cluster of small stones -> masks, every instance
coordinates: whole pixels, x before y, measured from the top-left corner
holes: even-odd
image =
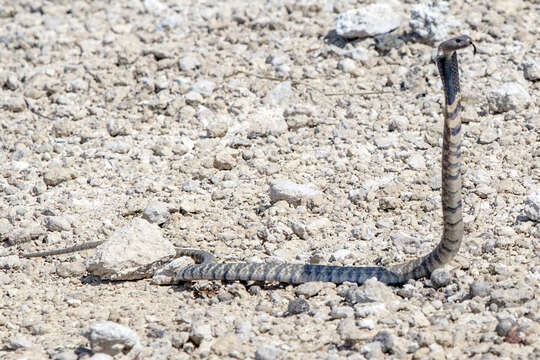
[[[534,1],[375,1],[367,10],[354,1],[122,1],[4,2],[0,11],[0,255],[64,247],[88,241],[109,240],[109,250],[31,259],[0,257],[0,358],[5,359],[192,359],[380,359],[540,358],[540,305],[540,153],[538,8]],[[156,272],[163,260],[173,258],[174,246],[206,249],[222,261],[322,263],[336,265],[387,265],[411,259],[430,250],[441,236],[440,165],[443,96],[433,59],[435,45],[444,38],[464,33],[473,37],[479,52],[462,51],[464,198],[465,241],[455,261],[428,278],[392,288],[371,280],[362,285],[309,283],[294,287],[275,284],[203,281],[164,287],[174,281],[174,269],[190,263],[182,257]]]

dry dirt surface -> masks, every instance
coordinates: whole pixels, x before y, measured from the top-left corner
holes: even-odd
[[[0,255],[36,251],[107,239],[118,229],[136,219],[150,203],[167,205],[158,233],[175,246],[205,249],[225,261],[321,263],[336,265],[388,265],[408,260],[433,249],[441,235],[440,172],[443,94],[433,55],[440,39],[467,33],[477,43],[478,54],[469,49],[460,52],[463,101],[463,154],[465,239],[459,254],[438,276],[391,287],[370,280],[365,285],[313,283],[300,285],[208,281],[158,286],[150,278],[128,281],[107,281],[88,271],[85,261],[95,250],[42,258],[0,257],[0,359],[328,359],[540,359],[540,260],[539,34],[540,12],[538,1],[440,1],[418,5],[416,1],[379,1],[390,7],[399,26],[389,33],[347,39],[337,33],[337,15],[369,5],[359,1],[174,1],[170,0],[68,1],[1,0],[0,11]],[[302,191],[273,203],[270,184],[285,180]]]

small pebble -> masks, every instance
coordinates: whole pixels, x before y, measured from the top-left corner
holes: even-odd
[[[450,283],[451,279],[450,273],[447,270],[443,269],[435,269],[431,274],[430,279],[432,283],[435,288],[439,288],[447,286]]]
[[[210,325],[197,321],[192,324],[189,336],[190,339],[194,344],[199,345],[201,344],[203,340],[208,340],[212,338],[212,329]]]
[[[323,284],[319,282],[309,282],[298,285],[295,290],[296,295],[301,296],[303,296],[307,298],[312,297],[316,295],[322,290],[323,286]]]
[[[308,312],[310,308],[308,303],[305,299],[301,298],[297,298],[290,300],[288,306],[288,310],[287,310],[290,315],[295,315],[300,314],[306,312]]]
[[[236,166],[236,160],[232,155],[221,152],[215,155],[213,164],[214,168],[218,169],[219,170],[229,170],[234,169],[232,168]]]
[[[477,297],[475,296],[483,297],[488,296],[490,292],[490,288],[488,283],[481,281],[474,281],[470,286],[470,293],[471,297]]]
[[[351,307],[347,306],[338,306],[336,307],[335,307],[331,310],[330,315],[331,319],[336,319],[353,318],[354,316],[354,311]]]
[[[500,320],[497,325],[495,330],[498,335],[502,337],[506,336],[513,327],[515,323],[516,322],[508,318],[507,318]]]

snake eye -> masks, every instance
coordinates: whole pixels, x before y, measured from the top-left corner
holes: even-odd
[[[455,40],[457,42],[455,43],[460,43],[461,42],[461,38],[460,40],[459,38]]]

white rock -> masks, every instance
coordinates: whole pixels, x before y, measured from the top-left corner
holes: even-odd
[[[407,117],[402,115],[395,115],[390,118],[389,129],[391,131],[403,131],[407,129],[409,125],[409,121]]]
[[[143,5],[146,11],[153,14],[154,15],[159,15],[167,9],[167,6],[157,0],[144,0]]]
[[[29,349],[33,347],[34,346],[31,340],[26,337],[20,335],[16,337],[12,337],[8,338],[8,348],[12,350],[21,349]]]
[[[412,322],[415,326],[422,327],[426,327],[430,325],[430,323],[429,321],[423,313],[419,311],[415,311],[412,315]]]
[[[309,185],[297,184],[291,181],[285,180],[283,181],[278,181],[271,183],[270,188],[270,198],[272,203],[282,200],[284,200],[294,205],[306,202],[308,200],[323,194],[318,190]]]
[[[65,168],[55,165],[48,167],[50,168],[44,172],[43,176],[43,180],[45,184],[51,186],[55,186],[59,184],[68,180],[72,179],[72,172]]]
[[[48,231],[67,231],[71,230],[71,226],[72,222],[71,219],[65,216],[47,216],[44,220],[44,225]]]
[[[171,29],[179,27],[182,23],[183,21],[182,17],[176,14],[173,15],[169,16],[168,16],[164,18],[160,19],[160,24],[163,28],[167,29]]]
[[[195,55],[186,55],[179,59],[178,63],[180,70],[188,72],[200,67],[201,65],[200,61],[198,59]]]
[[[73,80],[72,80],[69,85],[67,90],[72,92],[76,92],[77,93],[87,91],[87,90],[89,86],[87,82],[83,79],[81,78],[77,78]]]
[[[8,110],[8,111],[15,112],[15,113],[24,111],[26,108],[26,104],[23,97],[21,96],[17,96],[5,97],[4,95],[4,98],[1,104],[0,108],[4,108]]]
[[[182,199],[179,204],[179,209],[184,212],[189,213],[200,213],[203,209],[203,202],[192,199]]]
[[[396,146],[398,142],[398,138],[394,135],[386,135],[384,136],[377,136],[374,140],[374,142],[378,149],[388,149],[388,148]]]
[[[492,183],[492,179],[489,173],[482,169],[478,169],[471,172],[470,178],[472,182],[476,185],[482,184],[486,184],[487,185]]]
[[[355,316],[358,318],[365,318],[369,316],[377,315],[380,318],[384,318],[384,315],[389,314],[384,303],[361,303],[355,305],[354,310],[355,308]]]
[[[534,189],[532,193],[527,196],[524,201],[524,208],[525,216],[534,221],[540,222],[540,189]]]
[[[336,306],[331,310],[330,315],[329,313],[331,319],[338,319],[353,318],[354,316],[354,309],[349,306]]]
[[[338,65],[338,69],[344,71],[342,72],[349,73],[355,75],[359,75],[358,68],[358,67],[356,63],[353,59],[348,58],[344,58],[339,61]]]
[[[300,223],[296,223],[296,222],[291,224],[291,227],[295,235],[296,234],[299,238],[303,239],[306,239],[307,237],[307,231],[306,226]]]
[[[430,186],[432,190],[438,190],[441,188],[442,184],[442,175],[440,171],[435,171],[437,172],[432,173],[429,180],[429,186]]]
[[[128,143],[124,141],[111,141],[106,143],[105,148],[106,149],[114,153],[119,154],[128,154],[131,148],[129,144],[130,143]]]
[[[370,278],[357,288],[353,286],[346,291],[345,297],[348,302],[352,304],[362,303],[379,302],[388,304],[399,300],[399,298],[395,295],[390,287],[380,282],[375,278]]]
[[[535,82],[534,81],[540,80],[540,67],[535,59],[531,59],[522,63],[523,70],[525,79]]]
[[[190,91],[192,90],[200,94],[204,97],[209,97],[212,93],[214,90],[216,85],[213,81],[207,80],[200,80],[191,85]]]
[[[90,357],[89,360],[114,360],[114,357],[104,353],[96,353]],[[74,360],[78,359],[77,355]],[[63,358],[61,359],[63,360]]]
[[[142,217],[150,223],[160,225],[164,223],[168,220],[170,215],[169,210],[168,204],[158,201],[154,200],[149,202],[143,210]]]
[[[206,126],[207,136],[210,138],[220,138],[226,135],[229,128],[229,122],[222,119],[219,120],[212,121]]]
[[[183,136],[179,138],[177,143],[173,146],[172,151],[176,154],[180,155],[184,155],[192,151],[194,147],[194,142],[190,138],[186,136]]]
[[[20,82],[16,76],[15,74],[10,74],[7,79],[5,83],[6,87],[10,90],[15,90],[19,88],[21,83]]]
[[[203,102],[203,98],[201,94],[195,91],[192,90],[190,91],[184,95],[184,98],[187,104],[194,105],[194,106],[199,104]]]
[[[258,137],[264,137],[269,135],[278,136],[287,132],[288,128],[287,124],[283,116],[282,112],[277,109],[265,107],[259,107],[254,113],[250,114],[249,121],[248,138],[252,139]]]
[[[192,324],[190,332],[190,337],[191,341],[197,345],[200,345],[202,341],[211,339],[212,337],[212,329],[210,325],[202,323],[202,322],[197,321]]]
[[[369,61],[371,56],[370,52],[366,47],[359,45],[358,45],[348,51],[344,51],[344,55],[352,59],[352,60],[359,61],[363,63],[365,63]]]
[[[273,360],[278,358],[280,354],[280,351],[274,346],[270,344],[268,345],[264,345],[258,348],[255,352],[255,359],[258,360]]]
[[[343,262],[347,257],[351,256],[351,251],[347,249],[340,249],[331,254],[329,261],[334,261]]]
[[[15,269],[20,267],[21,265],[21,259],[16,255],[10,255],[8,256],[0,255],[0,269]]]
[[[313,236],[320,232],[323,229],[329,228],[330,227],[332,223],[331,222],[328,218],[322,216],[311,220],[306,224],[306,229],[308,234]]]
[[[169,82],[166,77],[158,77],[160,78],[156,79],[154,83],[155,89],[158,92],[166,89],[170,86]]]
[[[461,24],[454,17],[449,14],[448,3],[439,1],[435,1],[427,4],[416,4],[411,7],[411,16],[409,21],[413,34],[418,37],[423,41],[429,43],[435,43],[446,39],[450,33]]]
[[[88,328],[82,331],[82,335],[89,340],[92,351],[96,353],[104,353],[113,356],[120,354],[119,353],[133,355],[140,351],[140,344],[139,339],[136,333],[128,327],[109,321],[102,321],[92,325]]]
[[[323,283],[319,282],[308,282],[306,283],[300,284],[300,285],[296,287],[295,291],[296,295],[301,296],[303,296],[307,298],[312,297],[319,293],[322,289],[323,287]]]
[[[27,227],[23,228],[16,228],[11,231],[7,236],[8,244],[13,245],[23,243],[35,239],[44,234],[39,225],[32,224]]]
[[[263,104],[270,106],[277,106],[284,105],[287,101],[293,94],[291,83],[291,81],[285,81],[276,85],[263,99]]]
[[[107,121],[106,127],[109,134],[109,135],[113,137],[121,135],[128,135],[129,131],[129,122],[119,118],[112,118]]]
[[[527,90],[519,82],[508,82],[488,92],[488,100],[491,112],[500,113],[512,110],[519,111],[529,106],[532,100]]]
[[[149,277],[153,275],[155,268],[159,267],[162,263],[171,259],[176,253],[174,246],[168,240],[164,239],[158,226],[140,218],[134,218],[132,222],[117,230],[113,233],[107,241],[98,247],[95,255],[86,259],[86,264],[88,271],[105,279],[110,280],[131,280]]]
[[[413,169],[416,170],[425,170],[426,166],[425,161],[423,156],[419,154],[414,154],[406,159],[406,163]]]
[[[358,321],[357,320],[356,325],[361,329],[367,329],[371,330],[375,328],[375,323],[373,319],[362,319]]]
[[[338,35],[347,38],[361,38],[389,32],[400,26],[400,17],[389,4],[383,3],[376,3],[358,9],[352,10],[339,14],[336,20],[336,31]]]

